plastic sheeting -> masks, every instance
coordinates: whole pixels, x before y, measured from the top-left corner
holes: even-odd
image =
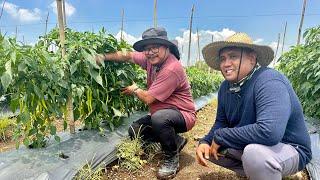
[[[112,132],[106,130],[102,134],[96,131],[78,131],[74,136],[67,133],[59,134],[62,140],[61,143],[57,143],[53,140],[50,140],[48,147],[41,149],[29,149],[24,146],[17,150],[6,152],[0,154],[0,179],[7,180],[35,179],[38,180],[59,180],[72,179],[83,166],[89,163],[94,169],[100,166],[103,166],[110,163],[116,159],[116,145],[120,143],[123,138],[127,136],[127,129],[132,122],[147,114],[147,112],[136,112],[124,120],[124,124]],[[198,110],[207,104],[217,94],[211,94],[205,97],[201,97],[195,100],[196,108]],[[62,155],[69,157],[65,159],[60,156]]]
[[[125,124],[113,132],[107,130],[102,134],[96,131],[91,131],[87,130],[83,131],[79,131],[74,135],[70,135],[66,133],[60,135],[63,140],[61,143],[57,143],[52,140],[50,145],[43,149],[30,149],[23,147],[17,150],[0,154],[0,179],[10,180],[21,179],[36,179],[40,180],[63,179],[72,179],[81,167],[88,163],[94,168],[98,167],[102,162],[109,163],[115,160],[116,146],[127,133],[127,128],[133,121],[146,114],[148,112],[137,112],[125,120]],[[60,157],[61,154],[69,157],[65,159]]]
[[[310,162],[308,163],[306,167],[309,174],[311,180],[320,180],[320,140],[319,136],[320,128],[320,120],[315,119],[311,118],[307,118],[307,120],[306,125],[307,125],[311,140],[312,158]]]

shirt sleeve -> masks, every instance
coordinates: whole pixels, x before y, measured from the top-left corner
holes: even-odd
[[[172,94],[176,89],[179,85],[180,81],[176,73],[173,72],[168,70],[163,69],[163,72],[162,72],[157,76],[155,81],[152,84],[148,90],[148,93],[153,97],[159,101],[164,102],[167,98],[171,96]]]
[[[144,53],[140,52],[132,52],[131,57],[131,58],[135,64],[137,64],[142,67],[142,68],[146,70],[147,68],[147,61],[145,56]]]
[[[283,137],[290,116],[291,106],[290,98],[289,93],[286,86],[283,81],[277,80],[270,80],[264,83],[259,87],[255,89],[256,118],[256,123],[240,127],[228,128],[217,129],[214,133],[214,141],[218,144],[226,147],[230,147],[236,149],[243,149],[247,145],[253,143],[261,144],[265,145],[270,146],[274,145],[280,142]]]
[[[218,129],[228,127],[227,119],[225,113],[224,108],[222,102],[223,102],[221,92],[221,88],[218,93],[218,103],[216,119],[214,124],[209,132],[200,142],[201,143],[205,143],[211,145],[214,136],[214,132]]]

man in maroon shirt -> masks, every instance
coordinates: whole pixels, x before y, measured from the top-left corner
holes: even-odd
[[[131,62],[139,65],[147,71],[147,90],[143,90],[134,84],[125,88],[123,92],[128,95],[134,95],[149,106],[150,110],[150,115],[143,117],[132,124],[128,131],[131,138],[140,133],[140,135],[145,142],[160,142],[165,157],[163,165],[158,169],[157,178],[170,178],[175,176],[179,169],[179,153],[187,142],[185,138],[181,137],[176,133],[182,133],[191,129],[195,123],[195,108],[191,93],[191,88],[184,69],[179,61],[180,57],[178,49],[175,44],[168,40],[166,29],[160,27],[147,29],[142,35],[142,40],[136,42],[132,47],[138,52],[121,52],[99,55],[95,58],[98,64],[105,60],[127,62]]]

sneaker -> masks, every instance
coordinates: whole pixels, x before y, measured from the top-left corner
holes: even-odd
[[[187,139],[181,136],[177,135],[176,139],[177,143],[177,149],[180,154],[181,151],[187,143],[189,141]]]
[[[157,173],[157,178],[160,179],[169,179],[174,178],[179,170],[179,154],[177,154],[171,157],[165,157],[164,163],[162,164]]]

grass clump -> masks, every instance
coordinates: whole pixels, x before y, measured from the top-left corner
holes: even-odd
[[[14,125],[14,120],[7,118],[0,118],[0,141],[6,142],[11,139],[13,132],[14,127],[15,123]]]

